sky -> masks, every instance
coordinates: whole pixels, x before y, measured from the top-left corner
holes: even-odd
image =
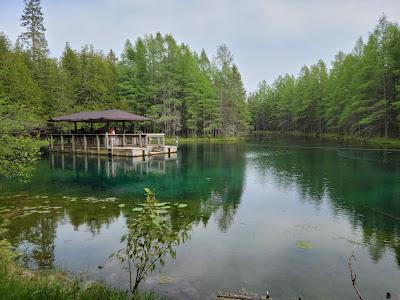
[[[200,52],[203,47],[211,59],[214,55],[218,46],[224,44],[229,47],[240,70],[245,87],[250,92],[254,91],[261,80],[271,83],[280,75],[285,73],[297,75],[303,65],[310,65],[322,59],[329,64],[338,51],[350,52],[359,36],[366,39],[383,13],[392,21],[400,22],[400,0],[236,0],[42,0],[46,31],[51,56],[57,57],[61,55],[67,41],[75,48],[80,48],[86,44],[93,44],[95,48],[107,51],[112,48],[119,56],[127,39],[133,40],[144,35],[159,32],[172,34],[177,41],[186,43],[194,50]],[[13,42],[21,32],[20,19],[24,4],[22,0],[0,0],[0,28]]]

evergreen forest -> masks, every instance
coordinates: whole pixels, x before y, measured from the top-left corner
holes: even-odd
[[[365,43],[360,37],[351,53],[339,52],[329,67],[324,61],[320,60],[314,65],[302,67],[298,76],[288,75],[280,76],[270,85],[264,81],[260,83],[258,89],[247,98],[253,126],[256,131],[272,131],[289,132],[298,131],[306,133],[331,133],[342,135],[400,137],[400,28],[397,23],[389,22],[383,15]]]
[[[120,109],[150,117],[153,121],[143,125],[146,130],[163,132],[170,136],[225,136],[242,135],[254,131],[266,131],[345,134],[367,136],[399,137],[400,133],[400,29],[398,24],[390,21],[383,15],[365,43],[360,37],[351,53],[339,52],[331,63],[320,60],[314,65],[303,67],[297,76],[287,74],[279,77],[271,84],[262,81],[255,92],[246,93],[239,70],[229,49],[224,44],[218,47],[214,56],[210,58],[203,48],[199,53],[193,50],[186,44],[177,42],[171,34],[148,34],[133,41],[127,40],[120,56],[111,50],[105,52],[97,49],[92,45],[85,45],[78,49],[72,49],[68,42],[60,58],[50,56],[45,33],[44,19],[40,0],[27,0],[20,22],[24,30],[15,42],[10,41],[5,32],[0,34],[0,133],[15,135],[32,135],[45,131],[48,117],[56,116],[86,110]]]

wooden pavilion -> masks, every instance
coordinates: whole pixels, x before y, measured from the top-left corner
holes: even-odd
[[[66,134],[64,133],[57,134],[53,133],[48,133],[49,141],[49,150],[52,152],[64,152],[89,154],[125,156],[132,157],[152,155],[174,153],[178,150],[176,145],[172,146],[165,145],[165,133],[144,133],[140,132],[134,133],[125,133],[125,127],[126,123],[150,121],[150,118],[114,109],[112,110],[81,112],[69,115],[55,117],[48,120],[49,123],[62,122],[74,123],[74,132]],[[111,122],[122,122],[123,132],[118,134],[102,133],[93,133],[93,123],[105,123],[108,130]],[[90,124],[90,132],[78,133],[77,126],[78,122]]]

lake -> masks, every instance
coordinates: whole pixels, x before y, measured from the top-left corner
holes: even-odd
[[[357,276],[357,284],[365,299],[384,299],[387,291],[392,293],[392,299],[400,299],[400,151],[300,139],[271,140],[264,137],[235,144],[200,144],[180,145],[177,155],[168,157],[154,157],[147,160],[115,158],[111,161],[104,157],[82,157],[67,155],[51,155],[41,160],[30,183],[1,180],[0,201],[0,213],[4,220],[0,228],[0,234],[11,241],[22,253],[21,260],[24,265],[33,269],[54,267],[88,279],[102,279],[112,286],[128,288],[128,274],[119,262],[109,259],[109,254],[120,248],[120,236],[126,232],[126,213],[144,200],[144,187],[150,187],[160,200],[189,204],[186,208],[171,212],[171,220],[176,230],[192,222],[191,238],[178,247],[176,259],[167,259],[165,266],[153,272],[144,287],[153,289],[173,299],[211,299],[218,291],[237,292],[241,289],[264,295],[268,289],[274,299],[296,299],[300,295],[305,299],[357,299],[351,283],[347,262],[354,248],[357,261],[352,264]]]

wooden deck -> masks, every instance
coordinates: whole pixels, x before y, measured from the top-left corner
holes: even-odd
[[[165,135],[162,133],[125,134],[118,134],[112,135],[105,133],[107,134],[49,134],[49,148],[50,152],[76,153],[83,154],[91,154],[115,156],[135,157],[175,153],[177,152],[177,145],[165,145]]]

